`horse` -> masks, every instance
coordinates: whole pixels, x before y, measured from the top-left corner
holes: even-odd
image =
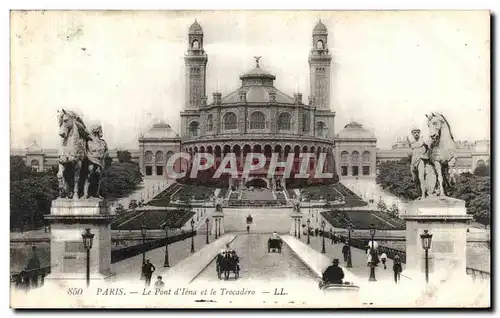
[[[87,146],[87,140],[91,139],[90,134],[87,130],[81,118],[75,112],[62,110],[58,114],[59,135],[61,139],[60,151],[58,163],[59,169],[57,175],[59,183],[59,197],[63,198],[66,197],[72,199],[75,195],[79,198],[80,180],[80,176],[82,172],[82,167],[86,158]],[[71,183],[73,183],[73,188],[71,191]]]
[[[216,268],[219,280],[224,273],[224,279],[228,281],[230,274],[231,270],[234,274],[236,280],[239,276],[239,270],[238,261],[237,257],[234,257],[228,253],[224,253],[224,255],[220,254],[217,257],[216,264]]]
[[[268,241],[268,252],[275,251],[281,253],[282,246],[282,242],[283,243],[281,239],[275,239],[269,238]]]
[[[431,113],[431,115],[427,115],[430,138],[429,156],[430,162],[434,167],[437,178],[437,188],[435,182],[434,184],[428,183],[428,186],[436,188],[438,196],[446,196],[445,190],[449,189],[451,185],[449,173],[449,167],[455,166],[456,158],[454,152],[456,146],[450,125],[444,116],[439,113]],[[432,177],[428,180],[432,182]]]

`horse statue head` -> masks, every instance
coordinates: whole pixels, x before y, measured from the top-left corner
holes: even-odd
[[[63,141],[63,142],[68,140],[68,138],[74,134],[78,134],[77,138],[78,137],[85,140],[88,138],[89,134],[80,116],[78,116],[75,112],[71,111],[67,111],[63,109],[58,110],[58,116],[57,116],[59,128],[59,135]]]
[[[432,113],[429,115],[425,114],[428,120],[429,136],[434,145],[438,145],[443,142],[447,144],[442,146],[451,146],[451,148],[455,148],[454,138],[449,123],[443,115],[439,113]]]

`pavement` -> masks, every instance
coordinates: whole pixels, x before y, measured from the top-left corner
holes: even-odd
[[[367,265],[367,257],[366,252],[351,246],[351,258],[353,267],[347,269],[350,271],[360,279],[368,281],[370,269]],[[325,254],[333,260],[334,258],[338,258],[341,266],[345,267],[348,264],[343,260],[342,248],[344,244],[341,243],[333,244],[331,240],[325,237]],[[375,268],[375,273],[377,281],[394,282],[394,275],[392,269],[393,264],[392,260],[388,259],[386,265],[387,269],[385,269],[381,263]],[[310,236],[310,244],[309,246],[318,252],[321,252],[322,248],[322,237],[318,236],[319,237]],[[307,244],[307,235],[301,235],[301,241]],[[403,271],[401,279],[408,279],[404,277],[404,272],[405,264],[403,264]]]
[[[142,262],[142,254],[141,254],[116,263],[111,265],[112,272],[116,273],[116,280],[129,280],[140,279]],[[169,258],[169,264],[171,267],[188,257],[192,255],[191,251],[191,238],[173,243],[168,246]],[[157,273],[161,273],[164,272],[165,247],[161,247],[156,249],[146,252],[146,259],[149,259],[152,264],[156,267],[156,272],[152,274],[154,278]],[[198,235],[194,237],[194,246],[196,251],[206,245],[206,235]],[[209,242],[211,242],[215,239],[214,235],[209,235]]]

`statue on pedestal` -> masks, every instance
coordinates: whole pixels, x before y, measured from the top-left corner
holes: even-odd
[[[96,126],[89,132],[80,116],[78,116],[75,112],[62,109],[58,113],[59,136],[61,141],[58,160],[59,168],[57,175],[59,182],[59,197],[72,199],[83,197],[87,199],[91,197],[95,197],[100,198],[99,192],[100,176],[104,166],[104,161],[108,155],[107,143],[102,138],[102,129],[100,125]]]
[[[412,129],[412,135],[413,139],[410,143],[412,150],[411,170],[413,179],[420,188],[421,194],[420,199],[433,195],[447,197],[446,191],[450,188],[451,184],[449,168],[455,166],[456,158],[454,152],[456,147],[449,123],[443,115],[438,113],[432,113],[431,115],[427,115],[430,139],[426,142],[420,140],[420,129]]]

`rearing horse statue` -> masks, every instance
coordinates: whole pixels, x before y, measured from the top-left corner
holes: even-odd
[[[429,158],[430,164],[434,166],[435,172],[437,176],[437,186],[434,184],[438,196],[446,196],[445,188],[447,190],[451,186],[450,179],[449,168],[454,166],[456,161],[455,152],[456,146],[449,123],[443,115],[439,113],[433,113],[430,115],[426,115],[428,122],[430,142],[429,149]]]

